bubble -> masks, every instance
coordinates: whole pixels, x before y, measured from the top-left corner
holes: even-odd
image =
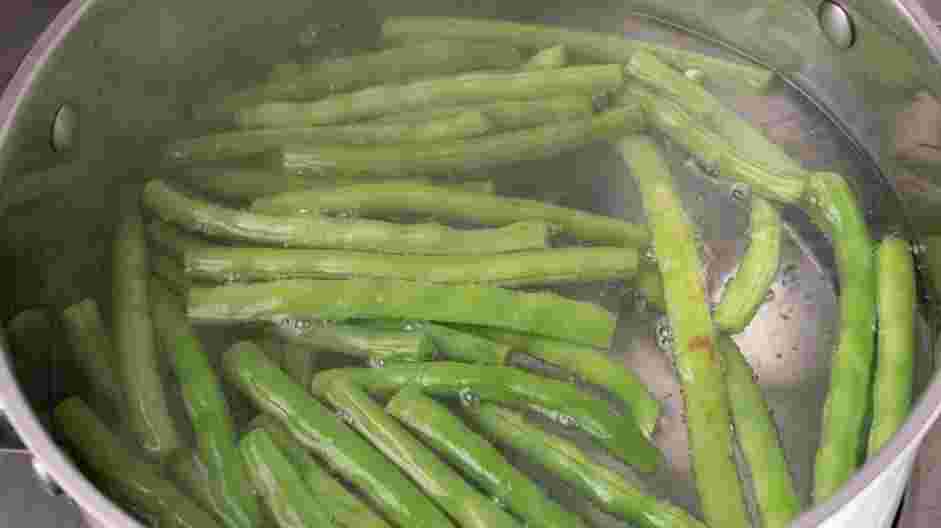
[[[386,364],[384,359],[380,358],[372,357],[368,359],[367,363],[370,368],[383,368]]]
[[[644,258],[648,261],[653,263],[657,261],[657,256],[653,247],[649,246],[646,250],[644,254]]]
[[[338,409],[335,414],[340,420],[352,426],[353,422],[353,416],[348,410],[344,409]]]
[[[704,71],[695,68],[691,68],[684,71],[684,76],[693,81],[698,83],[703,81],[705,77]]]
[[[470,408],[476,408],[480,403],[480,396],[476,393],[469,389],[466,388],[459,391],[459,398],[462,406]]]
[[[912,244],[912,252],[916,257],[923,255],[927,252],[927,245],[921,242],[919,242]]]
[[[502,498],[495,496],[494,495],[491,499],[494,504],[498,507],[505,510],[506,506],[505,502]]]
[[[555,418],[555,421],[561,426],[569,429],[577,427],[577,421],[574,416],[559,413]]]
[[[664,315],[657,319],[655,333],[657,347],[663,352],[669,353],[672,352],[674,344],[674,334],[668,317]]]
[[[746,184],[738,182],[732,185],[730,192],[730,199],[734,201],[740,202],[744,202],[748,200],[750,196],[750,187]]]

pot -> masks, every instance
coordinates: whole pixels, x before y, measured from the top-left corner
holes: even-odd
[[[377,23],[387,15],[424,14],[492,17],[556,24],[662,40],[712,51],[722,49],[762,63],[781,73],[783,97],[739,100],[753,115],[768,112],[763,123],[770,138],[792,145],[814,167],[837,167],[857,186],[874,234],[903,230],[916,238],[933,218],[916,193],[893,193],[900,176],[929,184],[934,161],[913,159],[897,133],[897,121],[941,85],[941,34],[914,0],[771,0],[705,0],[697,2],[587,0],[580,3],[482,0],[402,1],[353,0],[329,5],[303,0],[228,3],[181,0],[73,0],[60,12],[26,57],[0,101],[0,234],[3,254],[0,315],[5,319],[34,304],[62,307],[89,295],[108,300],[108,268],[116,184],[153,178],[159,162],[155,147],[191,128],[194,103],[248,84],[286,56],[346,54],[374,43]],[[786,396],[768,397],[791,433],[784,441],[799,483],[808,488],[828,365],[829,339],[836,317],[832,264],[827,242],[801,217],[784,212],[794,236],[792,277],[800,286],[769,302],[757,326],[739,338],[756,349],[795,350],[779,364],[770,356],[751,357],[769,395],[787,385]],[[931,317],[921,318],[916,406],[904,428],[831,499],[805,512],[793,525],[800,527],[887,526],[894,517],[920,443],[941,410],[941,381],[932,383]],[[92,525],[106,527],[139,526],[136,521],[99,491],[70,460],[40,419],[50,404],[69,391],[69,375],[54,366],[38,378],[16,379],[7,353],[0,356],[0,405],[40,472],[78,504]],[[617,158],[601,148],[532,168],[539,184],[579,205],[618,214],[640,209],[638,203],[608,203],[619,187]],[[734,265],[734,244],[720,242],[742,222],[722,197],[707,195],[700,207],[706,214],[704,233],[718,284]],[[659,447],[681,459],[685,444],[675,424],[662,427]],[[667,480],[658,490],[683,505],[693,504],[687,482]],[[644,367],[635,363],[647,383],[670,390],[669,374]],[[923,277],[923,315],[933,307],[930,279]],[[655,341],[647,336],[630,345],[653,350]],[[539,192],[523,182],[512,190],[524,193]],[[599,177],[572,179],[597,169]]]

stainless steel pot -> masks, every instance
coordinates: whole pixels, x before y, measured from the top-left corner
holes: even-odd
[[[93,293],[106,300],[112,214],[109,206],[115,183],[152,177],[156,161],[153,146],[185,130],[191,102],[250,81],[290,49],[305,47],[326,55],[337,48],[347,51],[375,40],[375,22],[390,14],[454,14],[531,20],[613,32],[638,31],[637,19],[678,26],[708,41],[719,42],[779,70],[792,86],[816,104],[830,121],[808,131],[843,137],[831,140],[820,137],[819,163],[842,166],[862,193],[874,230],[909,229],[903,210],[916,210],[918,195],[899,202],[888,186],[900,173],[931,179],[931,165],[903,164],[896,158],[895,121],[917,93],[941,88],[941,35],[914,0],[845,0],[839,4],[818,0],[703,0],[696,2],[587,0],[579,3],[481,0],[352,0],[338,4],[293,0],[259,3],[111,0],[75,0],[68,4],[35,44],[0,100],[0,250],[2,260],[0,316],[5,319],[26,306],[41,304],[60,306]],[[867,463],[835,497],[800,516],[795,526],[886,526],[898,505],[920,441],[941,410],[941,381],[927,385],[934,363],[928,338],[918,362],[924,388],[909,421],[886,449]],[[56,399],[68,374],[53,369],[42,379],[16,380],[7,355],[0,355],[0,405],[40,470],[68,494],[96,526],[136,526],[135,521],[115,505],[78,471],[37,418],[42,402]],[[809,347],[794,361],[808,360],[813,373],[799,380],[811,397],[786,404],[787,418],[811,424],[817,417],[825,383],[827,343],[816,324],[788,335]],[[825,272],[818,281],[810,280],[804,291],[817,311],[805,313],[807,321],[832,320],[833,293]],[[603,175],[612,170],[604,153],[590,152],[558,166],[538,168],[572,183],[575,167],[600,166]],[[604,204],[612,178],[574,181],[575,192],[592,205]],[[813,426],[790,448],[805,460],[814,449]],[[808,251],[826,272],[826,249],[807,234]],[[638,30],[644,37],[664,38],[645,25]],[[770,372],[787,372],[787,364],[768,367]],[[916,231],[927,224],[923,218],[915,222]],[[788,124],[770,123],[771,132]],[[922,334],[932,335],[931,324],[926,324]],[[797,471],[807,480],[807,466]]]

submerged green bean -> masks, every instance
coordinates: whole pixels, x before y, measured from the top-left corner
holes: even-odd
[[[360,322],[349,324],[315,321],[311,321],[299,329],[287,329],[280,333],[285,340],[368,360],[375,365],[400,362],[421,362],[435,359],[436,347],[430,335],[422,327],[410,328],[408,323],[395,325],[384,325],[373,322]]]
[[[352,220],[321,216],[275,217],[224,207],[186,194],[171,187],[161,180],[152,180],[145,187],[143,199],[146,206],[165,221],[178,224],[190,231],[226,239],[287,247],[314,248],[331,248],[391,253],[456,254],[486,254],[547,247],[549,225],[540,221],[527,221],[491,229],[456,229],[432,223],[406,225],[362,219]]]
[[[539,126],[551,123],[591,118],[594,113],[592,97],[585,95],[560,95],[560,96],[518,100],[505,100],[476,104],[435,106],[431,108],[385,115],[376,119],[377,123],[398,123],[419,122],[457,115],[469,111],[476,111],[483,114],[497,130],[511,130]]]
[[[104,397],[116,409],[122,408],[124,402],[120,385],[116,377],[116,372],[118,359],[115,354],[110,333],[105,326],[97,303],[94,299],[88,298],[67,308],[62,313],[63,328],[76,356],[77,362],[97,394]]]
[[[523,64],[522,69],[527,70],[550,69],[564,67],[569,62],[567,48],[561,44],[540,50]]]
[[[623,220],[533,200],[506,197],[404,182],[386,182],[354,185],[323,192],[290,192],[256,200],[251,209],[265,214],[284,215],[323,212],[352,212],[367,216],[395,215],[407,212],[432,215],[437,218],[470,221],[487,225],[503,225],[525,220],[541,220],[552,223],[580,240],[618,246],[642,247],[649,243],[649,236],[644,226],[633,224]]]
[[[510,346],[493,340],[484,338],[469,332],[460,331],[447,326],[431,323],[424,323],[423,327],[434,343],[439,355],[448,360],[476,364],[501,365],[505,363],[510,351]]]

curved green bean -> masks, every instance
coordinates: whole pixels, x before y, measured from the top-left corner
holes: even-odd
[[[878,308],[878,346],[873,391],[873,415],[868,444],[868,456],[874,456],[903,425],[908,416],[912,403],[915,344],[915,309],[917,298],[914,260],[908,242],[898,237],[887,237],[880,243],[878,250],[877,304]]]
[[[367,321],[349,324],[331,322],[311,321],[298,329],[287,329],[278,333],[286,340],[367,360],[376,365],[400,362],[420,362],[433,360],[436,354],[436,347],[432,338],[423,327],[409,328],[409,324],[385,325]]]
[[[159,467],[144,460],[122,444],[120,440],[84,402],[76,397],[71,397],[57,405],[54,412],[55,424],[81,458],[109,488],[144,512],[159,516],[166,521],[167,526],[181,528],[211,528],[220,526],[214,519],[168,481],[161,477]]]
[[[495,448],[483,438],[470,429],[444,406],[424,395],[418,387],[411,386],[403,389],[386,404],[386,411],[407,426],[427,444],[494,498],[502,502],[511,511],[516,514],[529,526],[545,528],[576,528],[585,526],[582,520],[548,498],[540,487],[518,470]]]
[[[814,496],[816,502],[824,501],[834,494],[852,475],[858,464],[858,454],[864,451],[864,431],[871,386],[871,372],[874,362],[877,289],[874,250],[864,216],[857,203],[854,193],[844,178],[834,173],[812,173],[809,179],[805,206],[819,226],[832,240],[840,286],[840,326],[838,343],[831,359],[830,384],[824,407],[820,444],[816,453]]]
[[[317,182],[304,177],[269,168],[253,168],[234,166],[225,167],[205,166],[192,166],[166,176],[174,181],[220,199],[236,201],[247,201],[279,193],[329,186],[329,182]]]
[[[674,189],[672,177],[655,143],[647,137],[626,137],[619,142],[618,148],[640,188],[664,287],[667,314],[672,324],[676,369],[683,389],[690,449],[696,485],[707,523],[727,528],[744,528],[750,524],[744,500],[744,493],[732,455],[733,445],[731,418],[720,356],[716,349],[716,335],[706,296],[694,227]]]
[[[484,403],[467,413],[485,434],[497,443],[513,449],[525,455],[586,495],[604,511],[644,528],[707,528],[704,524],[680,508],[645,493],[610,469],[594,461],[573,443],[558,436],[550,434],[526,422],[521,414],[492,404]]]
[[[436,106],[432,108],[385,115],[375,119],[379,123],[397,123],[420,122],[452,116],[469,111],[479,111],[499,130],[511,130],[539,126],[552,123],[591,118],[594,113],[592,97],[585,95],[562,95],[558,96],[520,100],[504,100],[478,104]]]
[[[660,404],[649,392],[647,388],[634,372],[607,356],[604,351],[592,347],[579,345],[542,337],[517,333],[488,327],[461,327],[497,342],[510,346],[512,351],[523,353],[557,366],[586,381],[604,388],[621,400],[630,410],[640,429],[647,438],[651,437],[656,427],[660,412]]]
[[[103,396],[116,409],[122,408],[124,402],[120,385],[116,377],[116,372],[118,359],[115,355],[110,333],[105,327],[97,302],[93,299],[89,298],[65,308],[62,313],[62,320],[65,334],[73,349],[79,366],[98,395]]]
[[[348,428],[329,410],[312,397],[305,388],[296,384],[255,346],[247,342],[239,342],[226,352],[223,361],[226,378],[248,396],[259,409],[276,418],[288,428],[296,439],[314,453],[334,471],[357,488],[391,521],[401,526],[428,528],[445,528],[453,526],[446,516],[394,465],[357,433]]]
[[[560,423],[582,430],[620,459],[642,471],[652,471],[659,465],[661,454],[644,436],[630,415],[623,416],[613,413],[609,405],[601,399],[588,395],[569,383],[528,373],[519,369],[503,366],[475,365],[451,362],[432,362],[434,363],[388,365],[381,369],[346,368],[322,372],[314,377],[311,388],[315,393],[322,392],[337,379],[351,382],[378,396],[388,396],[407,385],[419,386],[429,395],[456,398],[472,404],[478,400],[491,401],[546,410],[545,414],[557,417]]]
[[[545,48],[539,51],[535,54],[522,65],[522,70],[527,70],[550,69],[563,67],[567,65],[569,61],[567,48],[561,44],[554,46]]]
[[[726,382],[736,436],[749,469],[763,528],[786,528],[802,509],[772,415],[759,386],[755,381],[754,373],[734,341],[726,335],[719,337],[718,345],[724,362]]]
[[[594,141],[636,132],[646,125],[641,107],[635,105],[614,108],[584,120],[574,120],[461,140],[411,145],[378,145],[369,147],[325,144],[314,147],[297,146],[285,148],[281,153],[280,167],[287,172],[318,178],[360,179],[365,178],[412,178],[425,175],[467,173],[515,162],[547,158],[577,149]]]
[[[477,40],[503,43],[524,48],[542,48],[562,44],[579,55],[596,62],[627,63],[637,50],[647,50],[681,70],[697,69],[704,72],[711,82],[736,87],[745,87],[752,91],[764,91],[774,77],[772,72],[759,66],[731,61],[675,47],[639,40],[628,39],[620,35],[566,29],[556,26],[517,23],[497,20],[431,16],[388,17],[383,23],[382,34],[387,39],[411,38],[438,39],[443,38]]]
[[[501,228],[487,229],[455,229],[432,223],[404,225],[378,221],[329,218],[324,216],[290,217],[275,217],[228,208],[193,197],[176,190],[160,180],[153,180],[145,186],[143,199],[146,206],[165,221],[176,223],[189,230],[221,238],[287,247],[330,248],[393,253],[454,254],[486,254],[546,247],[550,228],[545,222],[535,221],[518,222]]]
[[[483,496],[390,416],[359,387],[341,378],[331,378],[331,382],[324,384],[313,384],[314,391],[345,416],[352,427],[365,437],[414,481],[420,488],[463,528],[495,528],[520,526],[512,517],[493,502]]]
[[[419,122],[397,123],[357,123],[335,126],[275,128],[228,132],[177,141],[165,148],[164,156],[175,162],[186,163],[238,159],[295,144],[314,144],[326,142],[356,145],[366,145],[390,143],[408,143],[447,140],[476,136],[491,132],[492,124],[481,112],[467,111],[455,115]]]
[[[252,205],[252,210],[265,214],[284,215],[318,212],[352,212],[368,216],[380,216],[407,212],[432,215],[437,218],[470,221],[487,225],[503,225],[526,220],[542,220],[556,225],[563,231],[583,241],[622,246],[641,247],[649,243],[649,235],[644,227],[618,219],[545,203],[540,201],[489,195],[427,185],[397,182],[353,185],[324,192],[291,192],[256,200]]]
[[[236,121],[240,127],[275,127],[321,125],[341,123],[434,105],[449,104],[484,103],[499,99],[521,99],[577,93],[588,95],[617,89],[624,83],[624,73],[620,64],[577,66],[548,70],[535,70],[513,73],[480,74],[424,80],[401,85],[382,85],[344,94],[335,94],[313,102],[270,102],[237,110]]]
[[[751,204],[750,223],[750,244],[735,275],[727,282],[720,301],[713,313],[713,317],[718,328],[729,333],[738,333],[745,329],[767,297],[768,291],[778,271],[781,251],[783,226],[781,218],[774,206],[759,197],[753,197]]]
[[[348,280],[290,280],[244,284],[236,283],[208,288],[195,286],[189,290],[188,315],[198,320],[243,321],[280,321],[286,318],[343,321],[354,319],[394,319],[465,323],[503,328],[601,347],[609,346],[615,327],[615,316],[603,308],[591,303],[572,300],[548,292],[524,293],[495,287],[473,286],[446,286],[391,280],[352,279]]]
[[[301,443],[296,440],[289,429],[270,415],[259,415],[251,424],[252,428],[262,428],[267,432],[274,443],[284,454],[300,473],[310,492],[319,499],[336,526],[343,528],[388,528],[389,526],[379,515],[375,513],[358,497],[349,491],[328,472],[307,451]]]
[[[205,510],[220,519],[225,518],[225,512],[220,508],[216,498],[213,493],[213,487],[204,464],[195,450],[186,448],[181,448],[168,457],[165,466],[168,472],[185,493],[192,497],[195,502]]]
[[[186,276],[191,279],[215,282],[230,282],[233,278],[250,281],[264,281],[299,278],[329,279],[367,278],[390,279],[448,285],[470,284],[511,287],[608,280],[629,279],[634,273],[639,257],[634,248],[594,247],[573,247],[477,256],[457,255],[397,255],[342,251],[214,246],[183,253]]]
[[[251,528],[260,518],[258,503],[245,483],[245,469],[235,443],[235,429],[222,388],[205,352],[185,316],[182,301],[157,281],[151,281],[150,288],[154,325],[164,344],[176,377],[188,417],[192,425],[200,457],[204,462],[211,483],[212,493],[222,515],[223,524],[235,528]]]
[[[255,487],[268,506],[279,526],[285,528],[333,527],[335,525],[325,512],[320,499],[311,494],[297,471],[273,442],[266,431],[258,429],[248,433],[239,441],[239,449]]]
[[[112,280],[112,326],[114,351],[118,359],[117,378],[120,383],[125,402],[124,413],[127,425],[143,449],[151,455],[162,457],[179,447],[182,443],[176,426],[170,414],[155,343],[154,328],[151,313],[149,256],[137,193],[122,197],[123,216],[118,225],[113,247]]]

